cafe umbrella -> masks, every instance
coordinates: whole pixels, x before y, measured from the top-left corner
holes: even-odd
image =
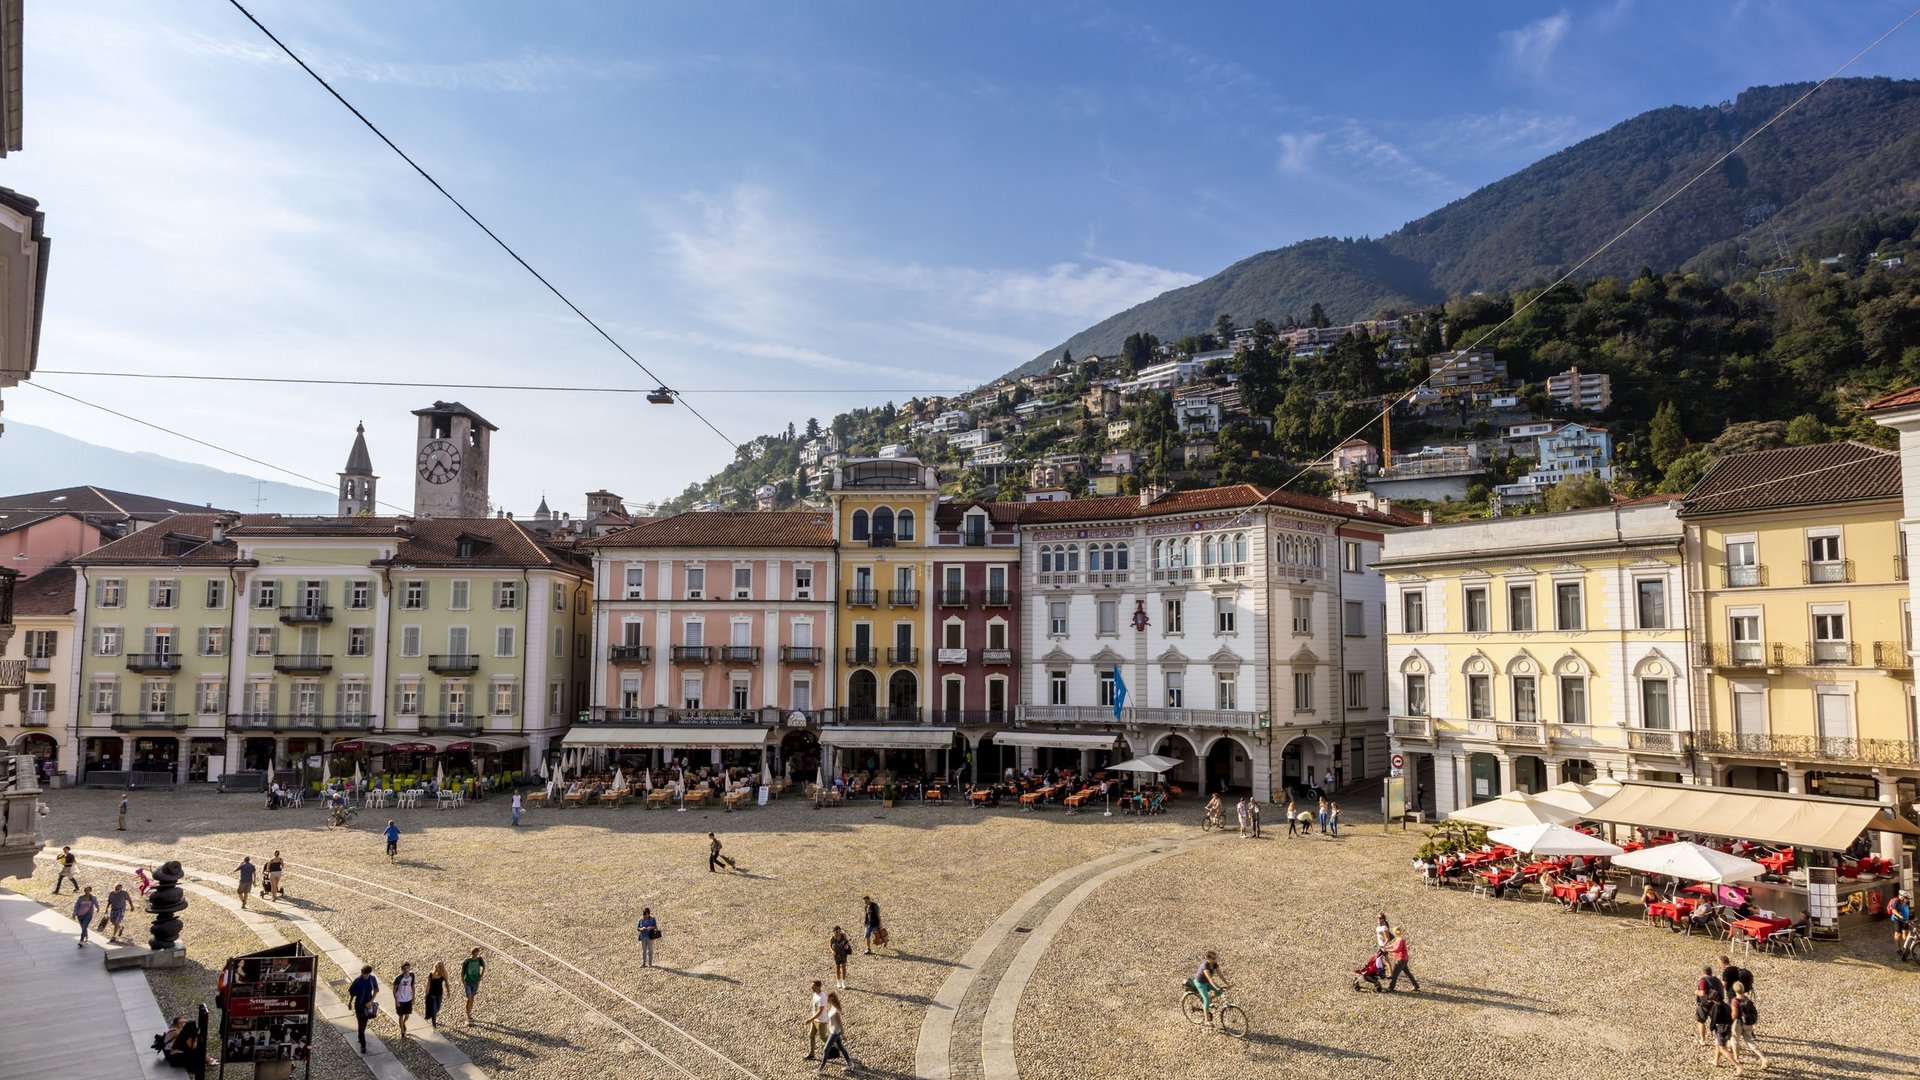
[[[1578,812],[1538,801],[1519,792],[1510,792],[1495,799],[1450,812],[1446,818],[1493,828],[1519,827],[1542,823],[1564,824],[1577,819],[1581,816]]]
[[[1548,857],[1579,856],[1616,856],[1622,854],[1623,849],[1598,838],[1556,823],[1543,822],[1532,825],[1491,830],[1488,834],[1488,840],[1530,854]]]
[[[1614,866],[1648,873],[1717,885],[1753,881],[1766,872],[1766,868],[1758,862],[1694,843],[1682,841],[1643,849],[1618,856],[1613,861]]]

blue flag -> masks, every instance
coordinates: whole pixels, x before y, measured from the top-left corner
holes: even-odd
[[[1114,693],[1112,707],[1116,723],[1120,721],[1123,707],[1127,697],[1127,687],[1122,677],[1120,665],[1116,663],[1113,670]]]

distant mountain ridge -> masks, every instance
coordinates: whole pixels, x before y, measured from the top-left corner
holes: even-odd
[[[1316,302],[1335,323],[1437,304],[1452,296],[1546,282],[1569,269],[1809,89],[1804,84],[1751,88],[1721,106],[1675,106],[1649,111],[1582,141],[1377,239],[1311,239],[1246,258],[1207,279],[1160,295],[1091,326],[1018,368],[1015,376],[1040,371],[1065,348],[1077,356],[1117,354],[1126,335],[1145,330],[1167,341],[1206,331],[1223,312],[1246,324],[1258,317],[1304,316]],[[1727,277],[1745,262],[1764,269],[1785,249],[1849,218],[1920,209],[1920,80],[1835,79],[1581,271],[1581,276],[1630,275],[1644,265],[1656,270],[1697,269]]]
[[[250,512],[293,514],[333,514],[338,506],[334,493],[255,478],[168,458],[149,452],[127,452],[93,444],[46,429],[9,420],[0,439],[0,481],[6,492],[25,492],[88,484],[183,502],[189,506],[212,505]]]

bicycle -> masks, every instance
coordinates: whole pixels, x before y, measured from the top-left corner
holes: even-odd
[[[1244,1039],[1249,1031],[1246,1016],[1240,1006],[1222,1001],[1226,993],[1226,988],[1217,989],[1213,995],[1213,1004],[1211,1008],[1203,1004],[1201,997],[1189,981],[1182,1002],[1182,1011],[1192,1024],[1213,1026],[1230,1037]]]
[[[1220,830],[1225,828],[1224,810],[1219,809],[1209,809],[1201,825],[1202,831]]]

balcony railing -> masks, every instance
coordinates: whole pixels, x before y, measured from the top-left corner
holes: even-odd
[[[274,658],[274,667],[277,672],[300,674],[323,674],[332,670],[334,658],[330,655],[276,654]]]
[[[1914,667],[1908,646],[1903,642],[1875,641],[1873,645],[1874,667],[1891,671],[1910,671]]]
[[[284,606],[279,608],[279,618],[282,623],[291,625],[306,624],[320,624],[331,623],[333,616],[333,607],[322,604],[305,604],[294,606]]]
[[[339,730],[354,731],[365,730],[368,726],[370,717],[365,714],[328,714],[295,712],[288,714],[276,714],[269,718],[272,729],[283,731],[334,731]]]
[[[1469,720],[1466,724],[1466,734],[1471,737],[1491,740],[1504,745],[1545,746],[1548,742],[1545,724],[1537,723],[1519,723],[1488,720]]]
[[[1811,666],[1856,666],[1858,650],[1856,643],[1846,641],[1816,641],[1808,643],[1806,654]]]
[[[1692,745],[1692,733],[1684,730],[1658,729],[1631,727],[1627,729],[1627,747],[1630,752],[1655,753],[1677,756],[1686,754]]]
[[[1079,724],[1112,726],[1165,726],[1183,728],[1223,728],[1231,731],[1254,732],[1261,730],[1263,714],[1255,711],[1153,707],[1124,707],[1117,722],[1111,706],[1076,706],[1026,705],[1019,708],[1019,722],[1023,724]]]
[[[480,658],[478,654],[464,654],[430,654],[428,658],[428,670],[435,673],[472,673],[478,670],[480,665]]]
[[[0,661],[0,689],[17,690],[25,687],[26,677],[31,662],[22,659]],[[33,670],[46,670],[44,667]]]
[[[877,606],[877,592],[872,589],[849,589],[845,591],[846,603],[850,606]]]
[[[780,646],[779,655],[780,662],[792,664],[819,664],[823,662],[824,648],[815,646],[788,646]]]
[[[43,672],[50,671],[52,667],[52,657],[29,657],[25,659],[26,670],[33,672]]]
[[[1730,669],[1761,669],[1782,667],[1788,664],[1787,648],[1783,643],[1760,641],[1735,641],[1703,644],[1700,648],[1706,666]]]
[[[898,665],[907,665],[919,663],[919,649],[915,647],[889,647],[887,651],[888,663]]]
[[[145,713],[116,713],[111,715],[111,726],[113,730],[125,732],[145,729],[166,728],[178,731],[187,729],[189,725],[189,715],[184,713],[168,712],[149,712]]]
[[[1808,561],[1803,562],[1803,583],[1834,583],[1849,582],[1853,580],[1853,564],[1851,559]]]
[[[896,543],[895,534],[875,532],[870,535],[869,546],[877,548],[887,548],[894,547]]]
[[[846,706],[835,711],[834,719],[841,724],[918,725],[927,723],[928,714],[918,706],[869,705],[865,706]]]
[[[845,649],[846,663],[856,665],[872,665],[878,663],[878,650],[871,646],[852,646]]]
[[[645,645],[614,645],[609,647],[609,661],[615,663],[650,663],[652,655],[652,647]]]
[[[126,670],[137,672],[178,672],[181,667],[180,653],[156,652],[154,653],[129,653],[126,657]]]
[[[930,721],[933,726],[1005,726],[1013,723],[1014,713],[1010,708],[999,710],[938,710],[930,713]]]
[[[670,647],[670,662],[677,664],[704,664],[712,662],[713,654],[713,647],[703,646],[674,645]]]
[[[21,722],[23,727],[32,728],[43,728],[49,726],[50,714],[46,711],[29,711],[24,714]]]
[[[272,728],[274,723],[274,715],[265,713],[242,713],[231,718],[228,727],[246,730],[268,730]]]
[[[597,707],[591,710],[587,724],[635,726],[772,727],[786,719],[791,711],[774,708],[752,709],[692,709],[661,707],[631,708]]]
[[[983,594],[983,605],[987,607],[1008,607],[1012,605],[1012,592],[1007,589],[995,589],[989,588]]]
[[[755,646],[728,645],[721,647],[721,662],[738,663],[759,663],[761,655],[761,647]]]
[[[423,733],[443,732],[454,733],[476,730],[480,725],[480,715],[471,713],[451,713],[449,714],[421,714],[418,718],[418,730]]]
[[[1761,587],[1767,585],[1767,575],[1765,566],[1755,564],[1744,565],[1722,565],[1721,570],[1721,588]]]
[[[964,607],[968,604],[970,596],[969,590],[943,588],[937,591],[938,605],[944,607]]]
[[[1013,663],[1013,652],[1009,649],[1003,649],[988,648],[981,650],[980,663],[984,665],[1009,665]]]
[[[916,607],[920,605],[921,599],[921,591],[914,588],[890,589],[887,594],[888,604],[892,606],[909,607]]]
[[[1433,723],[1430,716],[1400,716],[1389,716],[1388,729],[1390,735],[1403,738],[1433,739]]]
[[[1708,753],[1745,755],[1788,760],[1810,760],[1893,765],[1912,764],[1915,745],[1907,740],[1871,739],[1764,733],[1739,733],[1717,730],[1700,732],[1699,745]]]

